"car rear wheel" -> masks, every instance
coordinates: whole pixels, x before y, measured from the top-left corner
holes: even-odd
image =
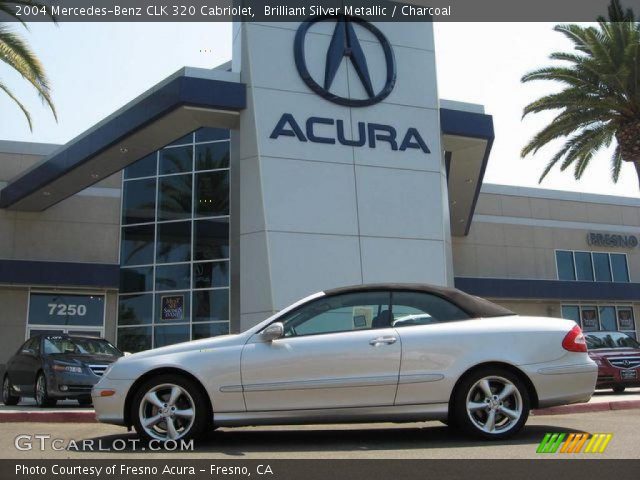
[[[50,397],[48,393],[46,378],[42,372],[39,373],[36,381],[35,390],[35,398],[37,406],[41,408],[56,406],[57,400]]]
[[[6,374],[3,380],[2,398],[3,404],[10,406],[17,405],[20,399],[20,397],[15,396],[11,394],[12,389],[9,377]]]
[[[489,368],[476,371],[465,377],[457,387],[453,404],[456,423],[466,432],[474,436],[486,439],[504,439],[515,435],[523,426],[528,418],[530,407],[530,401],[527,389],[523,381],[516,375],[506,369],[496,368]]]
[[[139,436],[146,441],[155,440],[165,441],[170,440],[183,440],[200,437],[211,424],[211,420],[207,401],[196,384],[192,381],[182,376],[171,374],[167,374],[153,378],[146,382],[137,390],[132,405],[131,417],[134,421],[134,426]]]
[[[625,387],[623,386],[617,386],[612,388],[613,392],[618,393],[623,393],[625,391]]]

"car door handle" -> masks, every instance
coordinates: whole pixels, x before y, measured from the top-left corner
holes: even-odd
[[[374,347],[383,344],[394,344],[397,340],[397,338],[393,336],[382,336],[373,339],[369,341],[369,344]]]

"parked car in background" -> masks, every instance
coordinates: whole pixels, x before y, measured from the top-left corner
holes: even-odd
[[[123,355],[118,349],[105,339],[83,336],[57,335],[37,335],[26,341],[8,361],[3,379],[2,400],[5,405],[17,405],[22,397],[34,397],[39,407],[54,406],[59,399],[75,399],[82,405],[90,405],[92,400],[90,395],[92,387],[100,378],[107,367]]]
[[[217,426],[244,426],[274,424],[298,424],[440,420],[484,439],[504,439],[517,433],[527,420],[530,409],[588,401],[594,390],[598,368],[587,354],[585,339],[578,324],[570,320],[519,316],[502,307],[454,289],[412,284],[383,284],[339,288],[314,294],[292,305],[242,333],[177,344],[126,356],[110,366],[92,392],[97,418],[102,422],[134,427],[143,440],[188,439]]]
[[[610,389],[618,393],[623,392],[628,387],[640,387],[640,343],[625,333],[614,331],[587,332],[586,337],[589,355],[598,365],[598,376],[596,389]]]

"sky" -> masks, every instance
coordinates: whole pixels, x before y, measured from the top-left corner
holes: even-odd
[[[0,77],[28,107],[34,120],[34,132],[30,131],[20,111],[5,95],[0,94],[0,140],[65,143],[183,66],[210,68],[231,59],[231,25],[221,23],[62,23],[57,26],[46,23],[31,23],[28,32],[16,24],[14,28],[21,31],[43,63],[50,79],[59,118],[57,123],[28,84],[4,65],[0,65]],[[640,197],[637,180],[633,166],[625,163],[618,184],[612,182],[610,172],[611,151],[604,151],[592,159],[590,166],[578,183],[571,172],[555,170],[539,185],[538,179],[549,158],[555,153],[559,144],[552,145],[525,159],[520,158],[520,150],[534,134],[553,118],[553,114],[539,114],[521,119],[523,106],[535,99],[560,87],[549,82],[519,83],[524,73],[551,63],[547,57],[552,51],[568,51],[572,46],[561,34],[554,32],[550,23],[442,23],[434,25],[439,98],[484,104],[486,113],[492,114],[496,136],[485,176],[485,183],[492,183],[636,197]]]

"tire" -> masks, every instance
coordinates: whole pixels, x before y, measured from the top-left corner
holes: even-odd
[[[175,374],[163,374],[144,382],[136,391],[131,406],[131,417],[134,427],[140,438],[147,442],[151,440],[185,440],[201,437],[212,425],[212,418],[208,402],[198,385],[193,381],[185,377]]]
[[[612,388],[613,392],[618,393],[622,393],[624,392],[626,387],[622,386],[617,386]]]
[[[50,397],[48,393],[47,386],[46,378],[44,373],[40,372],[37,377],[36,382],[34,389],[34,395],[36,402],[37,406],[40,408],[52,407],[56,405],[57,401],[56,399]]]
[[[11,406],[17,405],[19,403],[20,397],[11,395],[11,385],[10,380],[7,373],[3,380],[2,397],[2,401],[4,405]]]
[[[497,367],[488,367],[472,372],[464,377],[456,388],[453,401],[453,418],[462,431],[474,437],[491,440],[499,440],[508,438],[519,432],[526,422],[530,411],[530,398],[525,384],[520,377],[506,369]],[[509,389],[505,396],[505,389]]]
[[[92,400],[91,396],[80,396],[82,397],[78,397],[77,400],[80,406],[91,406],[92,404]]]

